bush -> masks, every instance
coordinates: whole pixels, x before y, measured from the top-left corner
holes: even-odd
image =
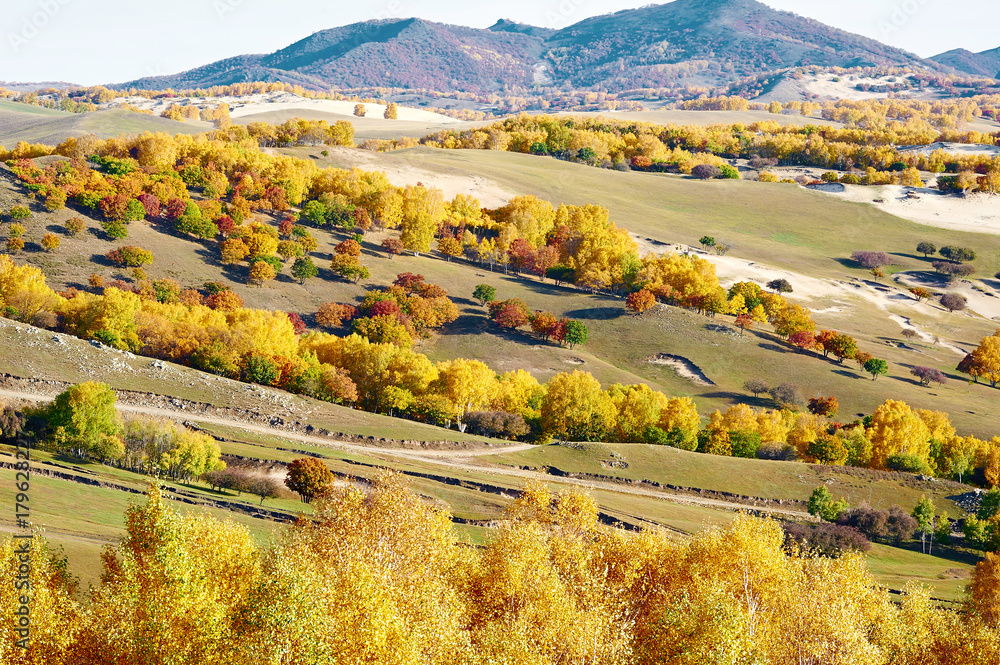
[[[699,164],[692,169],[691,174],[694,176],[703,180],[718,178],[722,175],[722,170],[717,166],[709,164]]]
[[[933,382],[943,386],[947,380],[945,376],[939,369],[919,366],[911,369],[911,374],[918,379],[921,385],[928,386]]]
[[[949,260],[959,263],[974,261],[976,258],[976,252],[970,248],[959,247],[955,246],[946,246],[939,249],[939,254]]]
[[[719,177],[723,179],[741,179],[739,172],[737,169],[727,164],[724,164],[719,167],[721,173]]]
[[[910,473],[925,473],[930,474],[931,472],[926,462],[921,458],[915,455],[903,454],[896,454],[888,457],[886,461],[886,467],[891,470]]]
[[[46,233],[43,237],[40,244],[46,252],[55,252],[60,247],[61,239],[55,233]]]
[[[469,433],[495,438],[511,439],[520,437],[529,433],[530,429],[521,415],[502,411],[481,411],[477,412],[471,412],[465,417]]]
[[[768,288],[777,293],[790,293],[794,291],[790,283],[785,279],[776,279],[767,283],[767,288]]]
[[[339,327],[356,316],[357,311],[354,306],[346,304],[340,304],[331,302],[321,305],[315,316],[316,322],[321,326],[329,328],[335,328]]]
[[[75,217],[70,219],[65,223],[65,227],[69,235],[73,236],[77,235],[86,229],[86,223],[81,217]]]
[[[114,250],[109,251],[105,256],[106,259],[119,267],[126,267],[133,268],[140,267],[152,263],[154,259],[153,253],[140,247],[134,246],[122,246]]]
[[[798,386],[788,383],[784,383],[771,388],[767,391],[774,400],[783,405],[798,406],[804,404],[804,399]]]
[[[840,556],[846,552],[866,552],[870,550],[871,544],[865,536],[855,528],[838,524],[823,523],[816,525],[806,525],[786,522],[782,524],[785,535],[785,549],[793,554],[799,548],[807,553],[813,553],[828,557],[835,558]]]
[[[758,459],[778,461],[796,461],[800,458],[795,447],[790,445],[776,442],[768,442],[762,444],[758,449],[756,455]]]
[[[940,304],[952,312],[965,310],[967,303],[967,299],[959,293],[947,293],[941,296],[940,300]]]
[[[852,259],[866,269],[882,268],[882,267],[893,264],[893,260],[885,252],[867,251],[854,251],[851,256]]]

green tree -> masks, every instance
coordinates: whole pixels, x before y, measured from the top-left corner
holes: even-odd
[[[888,374],[888,363],[884,359],[872,358],[865,362],[863,366],[864,370],[872,375],[873,381],[876,380],[879,375],[884,375]]]
[[[565,343],[568,343],[571,349],[578,344],[582,345],[586,343],[588,339],[589,333],[587,326],[581,322],[575,320],[571,320],[566,323]]]
[[[304,284],[306,280],[318,276],[318,268],[313,261],[311,257],[299,257],[294,263],[291,270],[292,276],[299,280],[300,284]]]
[[[118,459],[124,455],[124,447],[119,437],[121,426],[116,407],[117,395],[108,385],[96,382],[86,382],[72,386],[57,396],[44,412],[49,426],[53,430],[55,442],[58,447],[74,451],[79,457],[93,457],[101,460]]]
[[[928,256],[937,252],[937,248],[935,244],[926,241],[918,243],[916,250],[919,253],[923,253],[926,259]]]
[[[496,288],[487,284],[480,284],[475,287],[473,294],[473,298],[480,302],[484,307],[489,303],[495,301],[496,297]]]
[[[831,493],[825,485],[822,485],[813,491],[808,501],[807,507],[810,514],[826,521],[832,522],[836,521],[840,514],[847,510],[848,504],[846,500],[834,501]]]
[[[295,460],[288,464],[285,485],[291,490],[299,494],[304,502],[309,503],[312,499],[322,495],[328,491],[333,482],[333,476],[326,464],[316,458],[308,457]]]
[[[706,250],[716,245],[716,241],[714,237],[708,236],[706,235],[699,239],[699,242]]]
[[[924,495],[917,504],[911,514],[917,522],[918,529],[921,533],[922,552],[930,553],[930,546],[932,546],[933,541],[928,542],[928,537],[934,533],[935,529],[935,508],[933,502]]]

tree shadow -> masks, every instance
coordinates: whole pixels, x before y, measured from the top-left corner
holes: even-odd
[[[761,349],[783,353],[788,353],[793,351],[793,349],[788,347],[779,346],[775,344],[771,343],[763,343],[759,345]]]
[[[838,375],[853,379],[860,379],[867,378],[862,376],[855,372],[845,369],[837,369],[832,372]]]
[[[566,316],[573,318],[584,320],[610,320],[619,318],[623,316],[625,312],[622,308],[612,307],[597,307],[593,308],[578,309],[566,312]]]
[[[733,404],[745,404],[754,408],[771,409],[775,408],[775,403],[772,399],[762,396],[754,397],[754,396],[732,391],[712,391],[714,392],[700,393],[700,397],[712,399],[721,399],[730,401]]]

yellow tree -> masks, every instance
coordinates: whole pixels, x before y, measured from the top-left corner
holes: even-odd
[[[870,464],[873,468],[885,469],[888,458],[897,455],[906,455],[915,457],[925,463],[928,461],[929,452],[930,430],[918,414],[913,412],[907,404],[901,401],[888,400],[877,408],[871,418],[871,423],[865,433],[872,446],[872,455]]]
[[[559,373],[546,384],[546,393],[541,406],[541,420],[543,429],[552,436],[566,437],[578,440],[600,440],[604,434],[613,427],[615,412],[613,403],[602,389],[600,384],[591,374],[576,369],[573,373]]]
[[[456,420],[460,431],[465,431],[466,425],[463,421],[468,413],[479,409],[496,398],[499,388],[495,372],[479,360],[458,359],[437,363],[438,379],[431,388],[443,395],[454,405],[457,416]]]
[[[220,522],[204,513],[181,517],[166,505],[157,487],[150,490],[146,504],[129,508],[125,517],[126,534],[120,543],[103,554],[104,571],[101,586],[94,591],[89,611],[74,652],[75,661],[98,665],[134,662],[165,665],[178,662],[225,663],[232,648],[230,621],[257,585],[260,575],[259,552],[249,530],[232,522]]]

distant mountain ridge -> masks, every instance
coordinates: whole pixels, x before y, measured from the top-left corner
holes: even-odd
[[[975,53],[964,49],[955,49],[930,58],[938,63],[945,65],[963,73],[1000,79],[1000,48]]]
[[[144,78],[112,86],[116,88],[196,88],[250,81],[284,81],[313,89],[379,87],[420,88],[444,91],[485,93],[529,89],[541,79],[549,85],[612,91],[645,87],[722,86],[736,78],[797,66],[833,66],[896,65],[938,67],[910,53],[788,12],[775,10],[755,0],[677,0],[667,3],[590,18],[559,31],[502,20],[485,30],[426,21],[418,18],[377,20],[319,31],[272,54],[237,56],[174,75]]]

